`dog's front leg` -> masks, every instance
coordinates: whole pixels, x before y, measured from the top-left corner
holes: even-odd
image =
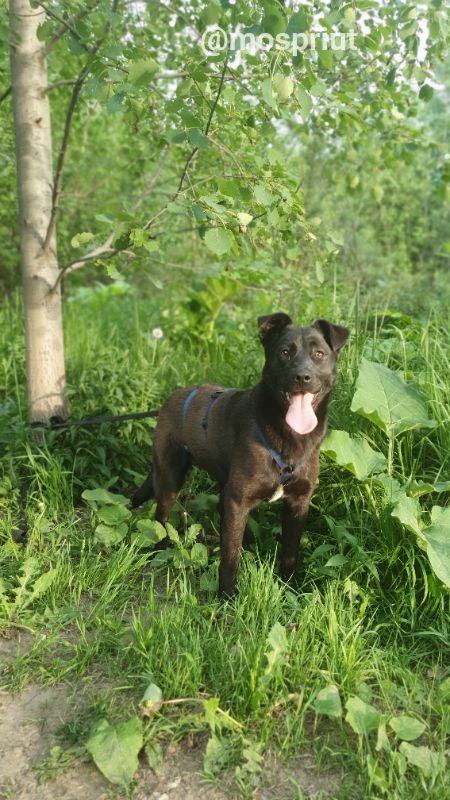
[[[280,568],[281,576],[285,581],[289,581],[295,573],[298,555],[300,538],[306,522],[310,501],[311,493],[306,494],[308,495],[285,500],[283,505],[282,520],[281,553],[281,561]]]
[[[248,504],[241,494],[234,491],[227,485],[222,491],[220,504],[221,512],[221,558],[219,572],[219,595],[223,597],[232,597],[235,593],[237,573],[239,564],[242,542],[250,508]]]

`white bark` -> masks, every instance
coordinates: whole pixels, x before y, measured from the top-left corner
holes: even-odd
[[[21,255],[25,319],[28,404],[31,422],[46,421],[54,417],[66,418],[67,414],[61,298],[60,287],[51,292],[58,278],[58,267],[55,234],[51,239],[47,248],[42,250],[51,216],[53,176],[52,167],[52,145],[50,111],[47,89],[47,64],[44,44],[37,39],[37,27],[44,21],[45,13],[41,8],[32,8],[28,0],[10,0],[11,62],[13,105],[16,145]]]

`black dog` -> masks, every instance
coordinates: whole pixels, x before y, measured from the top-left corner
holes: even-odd
[[[300,536],[305,523],[311,497],[319,472],[319,448],[326,431],[329,395],[335,381],[337,358],[350,333],[346,328],[319,319],[308,327],[295,327],[287,313],[277,313],[258,318],[259,335],[265,349],[265,362],[261,382],[249,390],[226,389],[213,385],[177,389],[169,397],[160,410],[154,435],[153,472],[133,497],[133,506],[139,505],[152,496],[157,500],[156,520],[165,523],[192,462],[205,469],[217,480],[221,490],[221,552],[219,592],[229,597],[234,593],[243,535],[250,510],[262,501],[283,498],[281,550],[281,575],[287,581],[295,571]]]

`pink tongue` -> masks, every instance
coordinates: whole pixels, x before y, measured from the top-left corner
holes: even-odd
[[[285,418],[287,424],[295,431],[300,434],[308,434],[315,428],[318,423],[316,415],[312,407],[312,403],[314,396],[312,393],[292,395],[289,408]]]

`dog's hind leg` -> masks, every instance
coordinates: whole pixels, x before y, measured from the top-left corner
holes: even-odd
[[[183,484],[191,464],[191,459],[188,453],[183,449],[166,447],[162,459],[158,459],[155,454],[154,469],[154,479],[155,495],[157,503],[156,515],[156,519],[163,524],[167,521],[172,507]]]
[[[148,477],[144,482],[137,490],[134,494],[131,501],[132,508],[136,508],[140,506],[148,500],[154,498],[155,494],[154,490],[153,477],[153,472]]]

